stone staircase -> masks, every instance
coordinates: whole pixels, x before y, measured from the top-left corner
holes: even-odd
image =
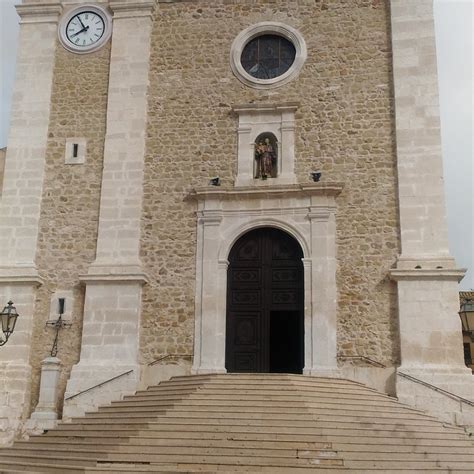
[[[0,472],[91,473],[185,472],[214,473],[236,472],[301,473],[322,472],[377,473],[474,473],[474,442],[461,429],[447,425],[421,412],[400,404],[394,399],[362,385],[348,380],[277,374],[229,374],[177,377],[105,407],[82,418],[59,424],[58,428],[25,441],[18,441],[10,448],[0,450]]]

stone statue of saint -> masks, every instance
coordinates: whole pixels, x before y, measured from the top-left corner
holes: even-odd
[[[255,144],[255,160],[257,161],[256,178],[260,178],[264,180],[274,175],[276,164],[276,153],[273,147],[270,142],[270,138],[264,138],[266,139]]]

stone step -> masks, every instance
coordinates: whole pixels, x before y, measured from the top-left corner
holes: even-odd
[[[178,399],[164,399],[158,398],[154,401],[148,400],[140,400],[132,399],[112,402],[111,405],[102,407],[101,409],[109,410],[113,408],[138,407],[156,407],[171,406],[175,405],[193,407],[247,407],[251,408],[268,407],[274,407],[289,410],[307,409],[309,407],[341,408],[341,404],[340,400],[318,399],[300,400],[296,399],[283,401],[277,400],[250,400],[245,398],[228,400],[221,398],[212,398],[199,395],[192,395],[191,397]],[[380,403],[374,407],[374,402],[368,402],[361,400],[347,400],[344,404],[343,409],[347,410],[352,409],[359,409],[363,410],[369,408],[376,412],[383,411],[419,413],[425,416],[422,412],[414,410],[410,410],[399,404],[393,403]]]
[[[471,469],[471,474],[472,474],[472,463],[468,462],[457,462],[453,461],[445,462],[441,460],[432,461],[428,460],[411,461],[389,460],[349,460],[351,461],[346,463],[346,467],[350,468],[365,469],[372,468],[383,469],[383,473],[387,469],[403,469],[407,472],[410,472],[409,469],[416,469],[419,467],[435,469],[436,468],[442,468],[449,469],[450,474],[452,469]]]
[[[59,456],[53,455],[54,456],[33,455],[28,453],[21,456],[2,452],[0,458],[0,468],[6,463],[13,462],[17,463],[21,462],[32,463],[36,465],[43,463],[50,465],[62,465],[64,469],[70,463],[77,468],[88,466],[95,467],[97,462],[93,459],[80,457],[69,456],[66,450],[63,455]]]
[[[406,415],[400,416],[394,416],[386,413],[375,416],[371,414],[360,413],[350,416],[340,415],[330,411],[313,410],[312,414],[298,414],[294,413],[286,414],[279,412],[251,412],[251,418],[244,421],[250,424],[260,424],[264,422],[270,425],[277,425],[284,421],[292,426],[310,426],[316,424],[320,426],[329,423],[361,423],[373,426],[379,425],[402,424],[406,426],[429,427],[444,429],[440,422],[429,419],[422,419],[412,418]],[[174,421],[178,422],[187,421],[202,423],[211,422],[222,424],[233,424],[242,420],[242,413],[234,412],[205,411],[201,412],[179,410],[175,408],[164,415],[160,412],[140,413],[127,412],[122,414],[114,412],[109,413],[97,412],[88,414],[83,418],[73,418],[71,422],[86,424],[100,422],[106,424],[137,422],[147,422],[152,416],[154,421]]]
[[[320,385],[341,386],[360,387],[365,389],[374,390],[359,382],[343,378],[322,377],[294,374],[274,374],[230,373],[228,374],[196,375],[176,376],[167,381],[161,382],[161,384],[188,383],[199,383],[206,384],[210,382],[215,383],[231,384],[240,383],[259,384],[263,383],[294,384],[307,384]]]
[[[129,474],[139,472],[165,472],[169,474],[177,473],[222,474],[233,474],[237,472],[244,472],[247,474],[259,474],[263,473],[282,474],[295,474],[302,473],[309,474],[316,471],[320,474],[331,474],[344,473],[348,472],[344,466],[321,466],[315,465],[283,467],[277,466],[259,466],[237,465],[207,464],[202,464],[186,463],[184,462],[171,465],[159,464],[153,464],[147,468],[137,465],[122,466],[120,469],[118,464],[107,465],[106,463],[100,463],[103,468],[94,469],[86,467],[85,472],[90,473],[111,472],[115,473],[126,472]],[[110,466],[109,468],[104,466]]]
[[[349,464],[349,462],[363,460],[398,460],[403,461],[414,460],[418,461],[426,459],[429,460],[438,460],[446,464],[453,462],[460,463],[474,463],[474,454],[459,453],[455,454],[432,452],[404,452],[382,451],[375,452],[371,451],[346,450],[344,454],[345,462]]]
[[[63,445],[72,446],[97,446],[101,444],[105,446],[128,446],[140,448],[143,447],[175,447],[179,446],[192,447],[202,447],[231,448],[236,449],[261,448],[266,449],[281,448],[297,450],[300,449],[306,450],[310,449],[315,450],[320,450],[331,449],[331,443],[327,442],[309,442],[274,440],[260,440],[256,439],[248,440],[230,440],[225,437],[221,437],[217,439],[187,438],[177,438],[133,437],[122,439],[118,439],[114,437],[51,437],[38,436],[30,438],[28,441],[17,441],[19,447],[23,445],[30,446],[34,449],[38,446],[42,447]]]
[[[123,414],[127,416],[131,414],[145,414],[154,417],[156,413],[171,412],[215,413],[274,413],[280,413],[301,415],[309,412],[317,414],[330,414],[335,412],[335,405],[318,404],[314,403],[289,406],[273,403],[266,405],[250,406],[246,404],[236,405],[227,405],[223,403],[215,404],[209,401],[203,402],[191,404],[187,402],[172,404],[173,403],[159,404],[149,404],[145,405],[128,402],[124,404],[101,407],[98,412],[87,412],[86,416],[95,415]],[[418,412],[408,412],[402,408],[373,407],[375,406],[369,406],[357,407],[357,413],[363,416],[379,417],[402,418],[408,418],[426,421],[439,422],[432,417],[428,417],[422,413]],[[339,407],[337,411],[340,416],[351,416],[354,412],[354,405],[344,405],[344,408]]]
[[[43,436],[16,444],[9,450],[0,450],[0,472],[9,466],[19,472],[121,472],[218,473],[233,472],[285,474],[321,472],[342,473],[433,473],[474,472],[474,445],[461,429],[441,423],[434,418],[400,404],[393,398],[349,381],[288,375],[235,374],[231,375],[179,377],[100,409],[70,423],[63,423]]]
[[[131,398],[113,402],[103,408],[127,407],[132,406],[155,407],[178,405],[195,406],[216,406],[239,407],[249,406],[256,407],[278,407],[283,409],[294,408],[323,406],[332,408],[337,407],[341,407],[341,401],[333,399],[314,398],[300,399],[293,398],[281,399],[273,399],[270,397],[263,399],[236,397],[227,399],[222,396],[212,397],[213,396],[194,395],[187,398],[167,398],[157,397],[154,399],[145,398],[147,399]],[[399,404],[393,403],[381,403],[374,405],[372,401],[344,399],[344,409],[363,409],[369,407],[377,411],[382,410],[405,411],[409,411],[413,413],[421,413],[426,416],[423,412],[415,410],[411,410]]]
[[[224,392],[229,391],[245,392],[249,393],[262,392],[279,392],[283,393],[292,392],[301,392],[336,394],[363,395],[371,396],[377,399],[390,398],[389,396],[367,388],[361,387],[320,385],[313,386],[310,384],[302,383],[287,385],[283,385],[275,383],[255,383],[251,384],[243,383],[226,383],[210,382],[206,385],[187,383],[162,385],[150,387],[146,390],[137,391],[136,394],[159,392],[178,392],[184,390],[196,391],[203,390],[207,392],[220,391]]]
[[[130,454],[143,456],[142,460],[147,460],[156,455],[181,455],[240,456],[249,458],[262,457],[272,458],[273,457],[295,459],[302,457],[309,458],[333,459],[337,457],[337,453],[330,449],[319,449],[292,447],[283,447],[275,443],[273,447],[254,446],[248,447],[226,446],[177,446],[167,445],[165,450],[157,446],[129,445],[130,444],[114,445],[112,450],[107,450],[107,445],[68,445],[67,451],[68,455],[81,457],[98,456],[110,456]],[[64,451],[53,445],[39,446],[16,445],[8,449],[8,455],[20,456],[24,454],[35,455],[49,455],[62,456]]]
[[[172,449],[179,448],[189,450],[196,448],[202,448],[220,451],[224,449],[231,449],[236,452],[247,450],[252,450],[256,452],[286,450],[293,452],[300,451],[322,451],[326,450],[337,451],[337,449],[331,449],[331,443],[310,443],[279,441],[232,441],[221,439],[216,440],[200,439],[170,439],[138,438],[119,441],[114,438],[99,438],[81,439],[67,438],[66,440],[58,439],[48,442],[44,439],[33,442],[34,446],[30,445],[28,441],[18,442],[16,448],[29,450],[42,449],[57,450],[59,445],[67,445],[69,450],[76,450],[80,449],[90,452],[99,452],[105,447],[112,447],[114,451],[125,452],[140,452],[147,453],[153,450],[165,448]],[[466,454],[466,446],[456,447],[451,446],[417,445],[404,445],[396,444],[368,446],[362,443],[355,443],[349,444],[337,443],[337,448],[349,454],[345,459],[355,459],[362,458],[369,453],[374,456],[399,455],[397,456],[413,455],[422,456],[428,459],[442,455],[443,460],[467,460],[474,461],[474,454]]]
[[[276,443],[283,446],[299,446],[317,449],[331,449],[331,443],[325,441],[326,436],[304,436],[302,441],[298,434],[286,435],[275,433],[236,433],[232,434],[221,432],[159,432],[155,431],[152,435],[147,432],[138,436],[123,436],[123,438],[104,433],[100,435],[93,435],[88,432],[73,436],[63,435],[33,436],[27,441],[21,441],[17,443],[24,444],[34,443],[43,444],[53,443],[60,444],[96,444],[100,442],[115,445],[125,443],[150,446],[184,445],[227,446],[235,445],[240,446],[253,446],[257,443],[270,448]],[[402,452],[411,450],[423,452],[445,452],[457,452],[464,453],[467,448],[472,448],[473,442],[466,439],[453,439],[412,438],[353,436],[339,436],[336,445],[339,449],[372,450],[376,451],[393,448]]]
[[[174,392],[175,393],[166,392],[166,394],[157,391],[143,392],[138,392],[134,395],[125,396],[122,401],[144,401],[188,399],[196,399],[205,398],[209,400],[223,400],[227,399],[230,401],[257,400],[264,401],[269,400],[294,402],[301,401],[316,402],[323,401],[334,402],[336,399],[342,403],[346,402],[354,402],[357,404],[377,404],[382,401],[388,404],[395,404],[399,403],[388,397],[379,398],[367,395],[363,395],[357,396],[345,394],[335,394],[331,392],[316,392],[311,390],[298,392],[296,391],[281,391],[276,393],[269,391],[227,390],[219,390],[207,391],[203,389],[184,395]],[[410,410],[417,411],[402,404],[398,405]]]
[[[353,436],[382,434],[386,435],[390,434],[394,437],[401,436],[421,436],[433,438],[467,439],[459,431],[440,428],[411,426],[408,431],[403,425],[384,425],[374,426],[370,425],[364,426],[356,424],[351,424],[342,427],[340,422],[337,427],[332,423],[322,426],[289,426],[284,423],[275,425],[256,424],[248,424],[243,420],[239,423],[227,424],[211,422],[199,423],[195,421],[177,420],[166,419],[165,421],[158,422],[119,424],[120,423],[105,424],[100,421],[94,420],[87,424],[79,423],[74,424],[70,423],[61,424],[55,429],[55,433],[66,432],[82,433],[92,431],[100,433],[125,431],[131,433],[135,433],[140,430],[163,432],[171,431],[176,432],[204,432],[211,431],[215,432],[246,433],[276,433],[301,435],[305,434],[313,436],[329,434],[338,436],[347,433]],[[46,435],[47,436],[54,431],[50,430]]]
[[[178,472],[190,474],[190,473],[209,474],[233,474],[237,472],[244,472],[247,474],[268,473],[282,474],[289,474],[288,468],[270,467],[261,466],[256,470],[243,466],[227,466],[227,470],[223,470],[221,465],[194,465],[188,464],[183,467],[177,467],[177,465],[147,466],[133,465],[132,471],[130,465],[120,465],[114,464],[113,467],[75,467],[68,465],[67,466],[30,463],[25,463],[19,464],[11,462],[7,465],[0,462],[0,466],[4,469],[0,472],[7,474],[28,473],[35,474],[41,472],[46,472],[68,474],[82,473],[93,474],[101,474],[105,472],[112,473],[129,473],[148,472],[165,473],[169,474]],[[341,472],[350,472],[350,474],[366,474],[372,472],[376,472],[382,474],[379,468],[350,469],[342,466],[329,467],[311,466],[307,468],[302,467],[292,468],[291,474],[304,473],[317,470],[319,474],[335,474]],[[384,469],[383,474],[427,474],[434,473],[459,474],[472,473],[471,469],[452,469],[440,468],[392,469]],[[102,466],[107,466],[104,462]]]
[[[309,453],[301,452],[298,458],[279,456],[247,456],[210,454],[200,455],[182,453],[176,454],[146,454],[146,460],[143,454],[123,454],[115,452],[107,454],[94,456],[97,462],[118,463],[175,463],[212,464],[233,465],[266,466],[291,467],[319,465],[332,466],[343,466],[343,461],[336,457],[317,457]],[[1,463],[18,459],[34,461],[38,463],[45,462],[52,464],[66,464],[66,461],[71,461],[76,465],[91,466],[95,462],[87,452],[82,456],[77,452],[71,453],[62,451],[61,453],[51,452],[18,454],[10,453],[2,455]]]
[[[74,466],[70,464],[66,465],[54,464],[41,464],[34,462],[7,461],[3,459],[0,459],[0,474],[14,474],[18,473],[27,474],[25,473],[36,474],[42,472],[48,473],[75,474],[84,474],[85,470],[85,466]]]
[[[327,377],[319,376],[313,376],[289,373],[228,373],[224,374],[207,374],[189,375],[173,376],[168,380],[160,383],[189,383],[193,382],[206,383],[210,381],[214,382],[231,383],[246,381],[256,383],[263,381],[274,382],[302,382],[324,384],[323,383],[345,385],[357,385],[365,387],[362,383],[344,378]]]

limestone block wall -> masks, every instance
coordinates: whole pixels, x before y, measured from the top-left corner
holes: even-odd
[[[106,117],[110,48],[110,44],[96,52],[86,55],[75,55],[58,46],[56,54],[46,157],[45,173],[39,229],[37,266],[44,283],[38,290],[32,345],[32,409],[36,406],[39,389],[40,363],[49,353],[55,332],[44,324],[50,317],[51,296],[57,291],[66,290],[72,291],[72,299],[66,298],[66,308],[72,310],[71,327],[60,332],[58,357],[62,365],[58,392],[63,394],[72,365],[78,361],[80,349],[84,300],[84,286],[79,280],[79,275],[87,273],[88,266],[95,258]],[[81,165],[65,165],[65,153],[66,139],[71,137],[83,137],[86,141],[86,152],[85,163]],[[52,315],[57,318],[53,307]]]
[[[220,176],[223,185],[231,185],[236,175],[237,116],[232,113],[232,106],[247,103],[263,104],[300,102],[295,117],[295,171],[299,182],[309,182],[309,171],[322,170],[323,180],[345,183],[344,192],[337,198],[338,318],[338,344],[340,353],[365,355],[390,365],[398,361],[395,285],[387,277],[388,270],[394,263],[399,252],[391,65],[388,3],[364,0],[298,1],[216,1],[210,2],[158,2],[152,37],[150,65],[149,107],[145,172],[141,257],[150,281],[144,288],[141,343],[142,361],[150,361],[163,354],[191,353],[193,340],[196,227],[195,204],[185,199],[191,188],[206,185],[210,177]],[[229,63],[230,47],[235,37],[246,27],[262,21],[278,21],[298,29],[306,40],[308,57],[299,77],[283,86],[269,91],[253,89],[244,85],[233,75]]]

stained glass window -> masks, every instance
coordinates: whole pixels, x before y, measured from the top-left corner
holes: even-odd
[[[296,51],[294,46],[290,41],[283,37],[276,35],[260,35],[248,42],[244,48],[241,57],[241,63],[246,72],[252,76],[259,79],[271,79],[280,76],[289,70],[295,59]]]

